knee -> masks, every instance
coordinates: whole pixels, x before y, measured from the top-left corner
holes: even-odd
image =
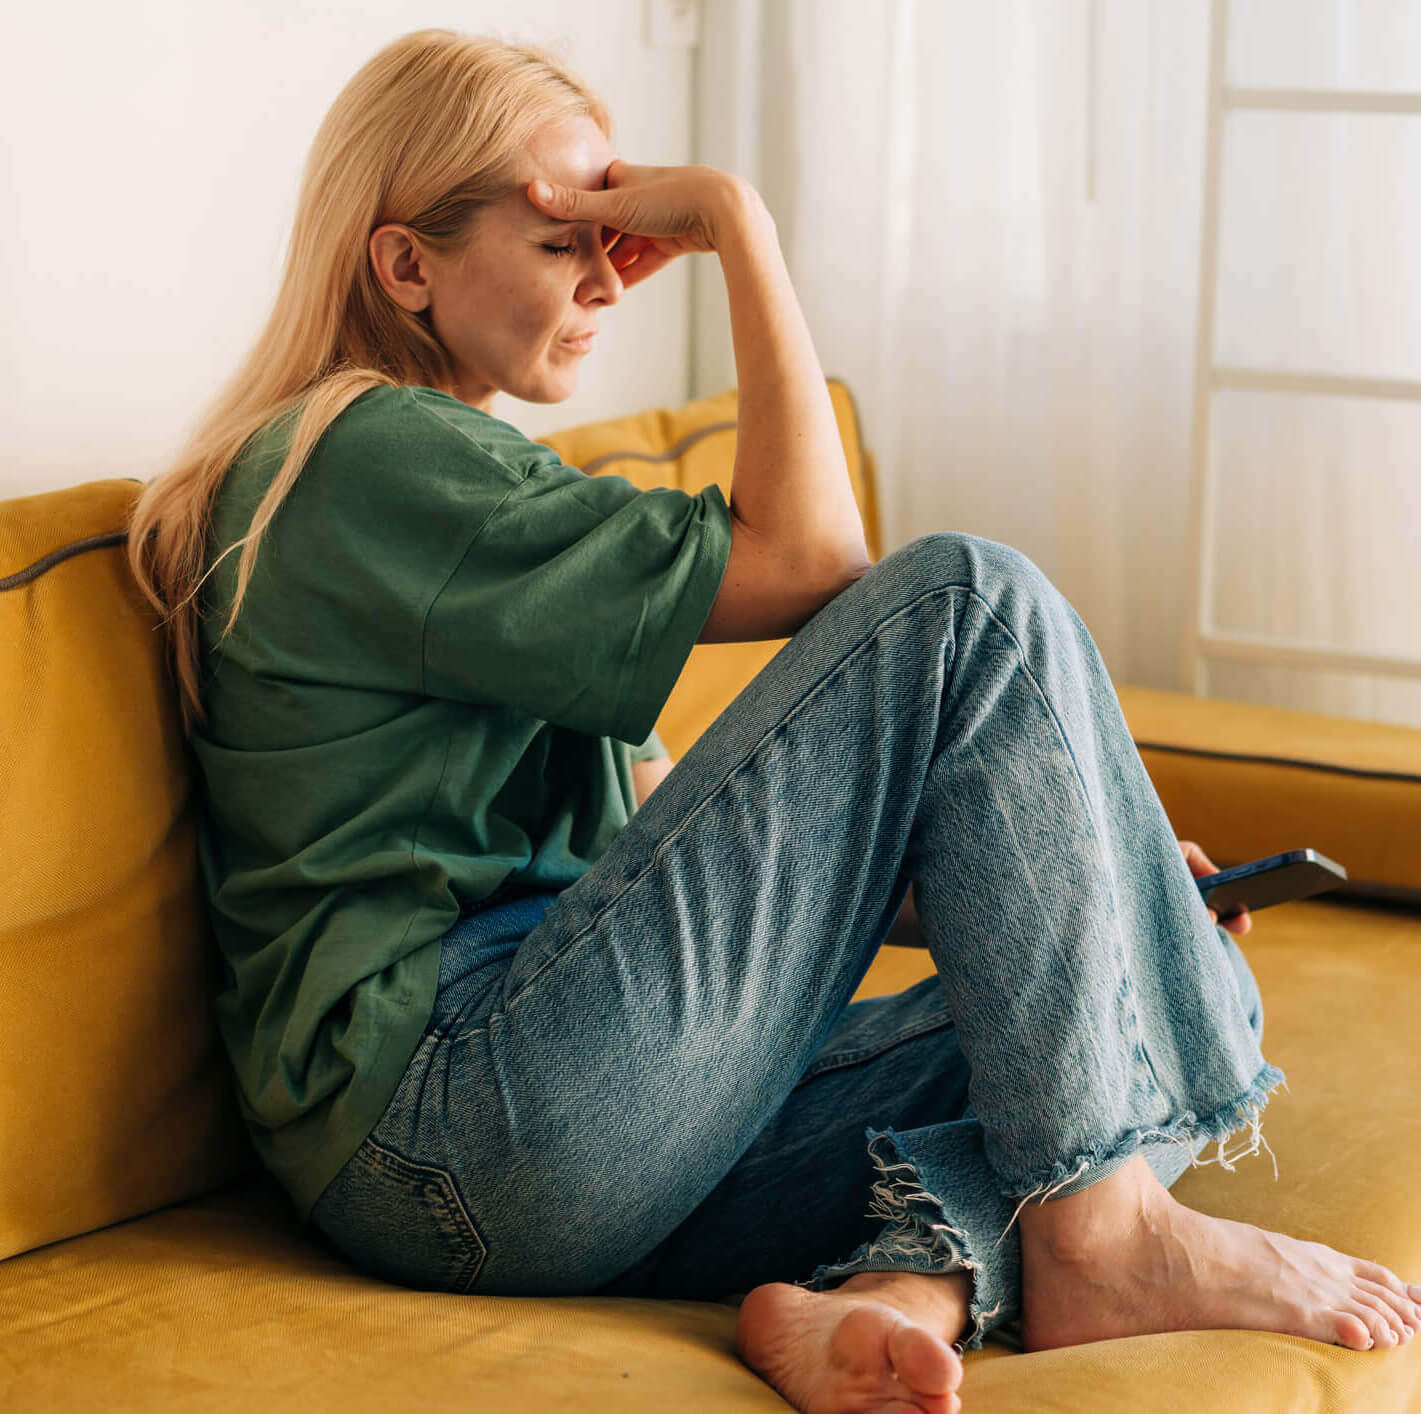
[[[1039,566],[1024,553],[1004,543],[960,532],[929,532],[908,542],[888,556],[881,563],[895,562],[905,572],[916,578],[925,590],[957,585],[974,589],[990,600],[995,600],[997,592],[1009,587],[1019,592],[1024,590],[1048,597],[1059,597],[1059,592]]]

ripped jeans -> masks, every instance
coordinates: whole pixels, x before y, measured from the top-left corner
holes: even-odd
[[[594,865],[561,893],[503,893],[444,935],[435,1013],[384,1116],[312,1209],[311,1223],[358,1268],[404,1286],[464,1293],[729,1298],[776,1279],[822,1290],[859,1271],[971,1272],[970,1318],[959,1351],[1020,1314],[1019,1207],[1096,1183],[1140,1152],[1166,1187],[1193,1163],[1234,1164],[1224,1141],[1242,1128],[1242,1152],[1257,1153],[1262,1108],[1284,1075],[1261,1057],[1262,1007],[1255,981],[1233,937],[1212,922],[1134,744],[1097,648],[1075,610],[1027,556],[965,533],[931,533],[886,556],[807,621],[692,746]],[[936,973],[899,994],[851,1003],[911,884]]]

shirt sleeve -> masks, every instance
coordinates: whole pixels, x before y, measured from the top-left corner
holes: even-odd
[[[730,509],[715,482],[694,495],[673,487],[643,490],[616,474],[590,475],[552,459],[543,463],[506,494],[483,523],[425,617],[422,652],[423,691],[431,695],[516,709],[557,725],[637,744],[647,739],[712,608],[729,558],[731,531]]]

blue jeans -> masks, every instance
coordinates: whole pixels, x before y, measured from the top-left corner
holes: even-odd
[[[1085,624],[1033,562],[1008,546],[962,533],[929,533],[889,554],[813,616],[698,739],[591,869],[563,892],[498,896],[443,937],[438,999],[429,1026],[385,1115],[317,1202],[310,1219],[336,1250],[366,1272],[411,1288],[498,1295],[597,1294],[716,1300],[779,1279],[820,1291],[859,1271],[971,1272],[967,1350],[1020,1313],[1019,1207],[1096,1183],[1140,1152],[1166,1187],[1193,1163],[1234,1164],[1223,1141],[1244,1128],[1243,1152],[1257,1153],[1263,1105],[1285,1075],[1261,1057],[1262,1007],[1256,983],[1233,937],[1211,922]],[[851,1003],[911,884],[936,973],[899,994]]]

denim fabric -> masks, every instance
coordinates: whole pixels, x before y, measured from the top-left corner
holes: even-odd
[[[694,744],[592,868],[562,893],[499,898],[445,935],[435,1014],[386,1113],[314,1207],[311,1223],[356,1266],[403,1285],[456,1292],[725,1298],[774,1279],[822,1290],[857,1271],[972,1272],[968,1349],[1020,1313],[1019,1207],[1096,1182],[1140,1151],[1167,1187],[1192,1163],[1234,1164],[1223,1141],[1245,1128],[1241,1151],[1257,1153],[1262,1109],[1284,1074],[1261,1057],[1262,1001],[1233,937],[1212,923],[1134,744],[1097,648],[1073,608],[1029,559],[1006,545],[959,533],[933,533],[890,553],[809,620]],[[897,995],[850,1003],[912,883],[936,973]]]

